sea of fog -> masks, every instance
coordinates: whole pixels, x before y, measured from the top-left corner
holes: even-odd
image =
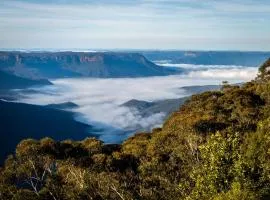
[[[137,111],[120,105],[132,99],[151,101],[180,98],[189,95],[182,87],[185,86],[210,85],[218,85],[225,80],[231,83],[239,83],[249,81],[255,77],[258,69],[254,67],[234,66],[226,66],[216,65],[214,66],[158,63],[165,67],[175,67],[184,69],[184,73],[180,75],[176,75],[159,77],[135,78],[110,78],[106,79],[92,78],[71,78],[51,80],[54,85],[37,88],[31,88],[33,92],[22,93],[22,98],[18,101],[26,103],[42,105],[56,103],[73,102],[80,106],[72,111],[76,113],[75,119],[94,126],[99,130],[100,139],[110,143],[118,142],[133,134],[138,128],[148,130],[154,127],[161,126],[164,119],[164,113],[158,113],[148,117],[144,117],[140,116]]]

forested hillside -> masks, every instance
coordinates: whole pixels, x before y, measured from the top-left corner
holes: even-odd
[[[13,152],[16,146],[21,140],[25,138],[32,137],[38,139],[45,137],[51,137],[57,140],[63,140],[66,138],[71,138],[79,140],[89,136],[89,132],[94,132],[94,127],[74,120],[74,113],[62,110],[55,109],[57,105],[55,103],[54,105],[42,106],[20,103],[12,102],[8,102],[0,100],[0,131],[1,135],[0,146],[0,165],[2,165],[7,155]],[[59,107],[64,106],[70,104],[58,104]],[[77,134],[78,131],[81,134]]]
[[[88,138],[82,141],[72,141],[68,140],[60,142],[47,138],[38,141],[30,139],[23,140],[18,144],[15,154],[8,157],[0,173],[0,199],[122,199],[136,199],[151,200],[162,199],[207,200],[270,199],[270,64],[268,60],[260,69],[258,78],[241,86],[231,86],[225,83],[220,91],[208,92],[193,96],[176,112],[165,122],[162,129],[155,129],[150,133],[139,133],[130,138],[120,145],[107,145],[96,139]]]

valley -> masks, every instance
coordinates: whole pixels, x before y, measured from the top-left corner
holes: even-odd
[[[193,95],[208,91],[215,91],[220,90],[222,81],[227,79],[232,85],[249,80],[254,76],[252,70],[257,71],[257,67],[249,67],[230,65],[189,65],[178,69],[168,66],[158,66],[139,53],[105,52],[86,53],[82,52],[17,52],[0,52],[0,62],[1,88],[0,93],[1,103],[0,108],[2,112],[1,117],[3,123],[0,127],[0,131],[3,138],[3,154],[1,158],[6,157],[21,139],[30,137],[37,139],[48,136],[56,140],[62,140],[66,139],[79,140],[89,136],[94,136],[102,140],[106,143],[120,143],[135,133],[143,131],[150,131],[154,128],[162,127],[163,122],[171,115]],[[216,70],[228,71],[227,77],[221,78],[209,76],[206,74],[216,73]],[[163,59],[166,52],[162,56],[158,54],[149,58]],[[231,75],[231,70],[239,70]],[[257,53],[253,59],[258,61]],[[45,131],[39,132],[40,126]],[[9,139],[11,135],[13,139]]]

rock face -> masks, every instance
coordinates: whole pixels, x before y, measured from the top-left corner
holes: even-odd
[[[103,78],[122,77],[135,77],[158,76],[166,75],[175,73],[175,71],[158,66],[148,60],[140,54],[136,53],[123,53],[101,52],[96,53],[76,52],[32,52],[28,53],[24,52],[0,52],[0,69],[8,71],[16,75],[33,79],[44,78],[53,78],[76,77],[99,77]]]

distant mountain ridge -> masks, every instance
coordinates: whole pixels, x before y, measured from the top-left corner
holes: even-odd
[[[3,71],[0,71],[0,90],[16,89],[20,89],[25,88],[32,86],[50,85],[53,84],[47,80],[33,80],[16,76],[12,74],[7,73]]]
[[[136,109],[142,117],[149,117],[155,114],[159,113],[163,113],[164,115],[164,119],[168,117],[168,116],[173,112],[180,108],[179,107],[185,103],[185,101],[190,97],[182,97],[184,98],[172,99],[168,99],[157,101],[150,102],[146,101],[142,101],[134,99],[131,100],[126,102],[120,106],[122,106],[127,107],[132,109]]]
[[[207,91],[216,91],[220,90],[222,86],[220,85],[207,85],[203,86],[197,85],[199,86],[185,86],[178,89],[185,90],[185,94],[189,94],[186,96],[181,98],[171,99],[167,99],[148,102],[150,101],[145,101],[134,99],[128,101],[120,105],[121,106],[127,107],[131,109],[135,109],[135,110],[140,116],[144,117],[148,117],[158,113],[163,113],[164,115],[163,121],[164,120],[171,114],[179,109],[179,107],[183,105],[187,100],[191,98],[191,95],[195,94],[199,94],[204,92]]]
[[[261,65],[266,59],[270,57],[270,52],[252,52],[230,51],[180,51],[174,50],[176,51],[135,51],[140,53],[150,60],[153,61],[159,61],[164,60],[162,61],[168,62],[172,64],[179,64],[179,63],[199,65],[235,65],[255,67]]]
[[[51,104],[45,105],[45,107],[55,109],[63,110],[67,110],[76,108],[80,107],[78,105],[72,102],[66,102],[62,103],[56,104]]]
[[[53,78],[76,77],[90,77],[109,78],[132,77],[162,76],[176,73],[176,71],[159,66],[151,62],[142,55],[138,53],[129,53],[97,52],[6,52],[2,51],[0,54],[0,70],[2,69],[19,76],[34,79],[47,78],[45,79]]]

